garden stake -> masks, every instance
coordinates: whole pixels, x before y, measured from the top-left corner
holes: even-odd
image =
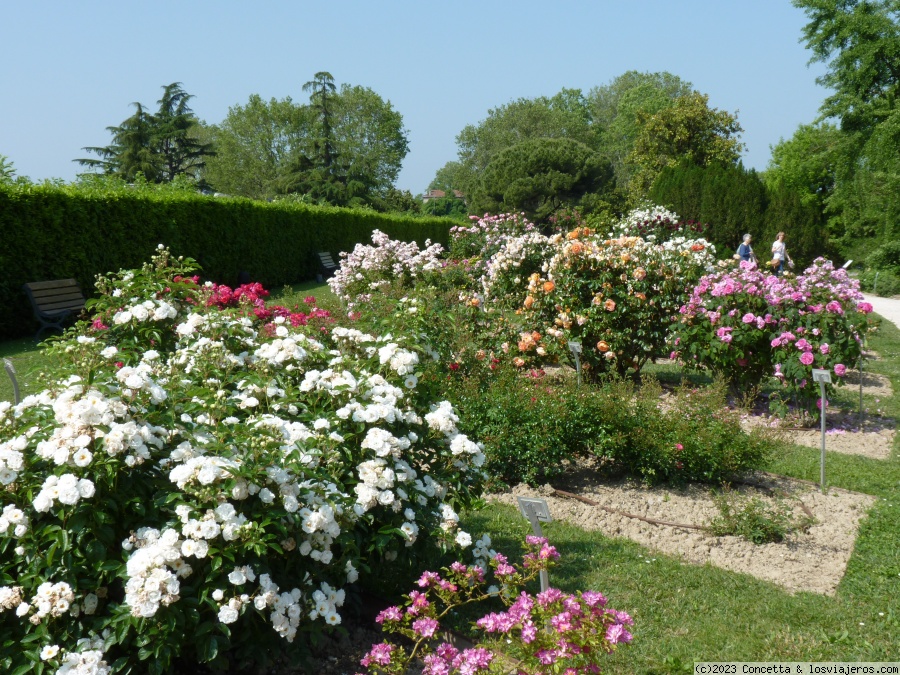
[[[11,360],[4,358],[3,360],[5,369],[12,382],[14,394],[14,402],[17,406],[20,401],[20,396],[19,387],[17,382],[15,369]]]
[[[582,346],[580,343],[573,341],[569,341],[568,346],[572,353],[574,358],[577,376],[577,385],[581,386],[581,373],[580,354],[582,350]]]
[[[864,363],[862,354],[861,353],[859,364],[859,376],[860,380],[859,395],[859,428],[862,432],[863,416],[863,367]]]
[[[813,377],[814,381],[819,383],[820,387],[820,405],[821,435],[822,439],[821,446],[821,471],[820,476],[821,492],[825,492],[826,430],[826,408],[827,402],[825,396],[825,384],[831,382],[830,371],[822,369],[812,369]]]

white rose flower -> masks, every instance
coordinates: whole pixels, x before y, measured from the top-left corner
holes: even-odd
[[[239,615],[238,610],[226,605],[220,608],[218,615],[219,620],[223,623],[228,624],[234,623],[238,619]]]
[[[46,645],[41,649],[40,656],[41,660],[46,661],[55,658],[58,653],[59,653],[60,649],[58,645]]]

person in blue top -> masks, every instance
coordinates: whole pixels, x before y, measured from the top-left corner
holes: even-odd
[[[755,263],[758,262],[751,246],[752,237],[749,233],[743,235],[743,241],[738,249],[737,254],[742,261],[746,261]]]

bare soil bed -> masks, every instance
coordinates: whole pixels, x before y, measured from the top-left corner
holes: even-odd
[[[867,414],[863,416],[862,425],[857,413],[834,412],[826,415],[826,452],[835,452],[863,456],[875,459],[888,459],[893,451],[896,429],[893,420]],[[798,426],[797,420],[784,420],[764,415],[748,415],[742,419],[741,424],[748,431],[753,428],[766,427],[786,442],[808,447],[821,448],[821,430],[820,426],[810,427]]]
[[[710,564],[724,569],[748,574],[779,585],[791,592],[807,591],[829,595],[833,594],[845,571],[861,521],[875,499],[871,496],[830,487],[824,495],[812,483],[759,473],[751,480],[759,485],[740,484],[731,487],[746,497],[756,496],[770,503],[779,499],[799,516],[810,513],[816,522],[805,531],[794,531],[783,542],[757,545],[737,536],[716,537],[702,530],[719,512],[713,501],[713,491],[707,486],[693,485],[677,490],[670,487],[648,487],[632,482],[608,484],[599,481],[589,465],[574,467],[556,487],[599,503],[598,507],[562,496],[548,485],[537,490],[521,484],[508,493],[491,495],[491,500],[515,506],[517,496],[541,497],[548,501],[553,518],[571,523],[587,530],[599,531],[610,537],[625,537],[657,552],[675,556],[694,564]],[[625,514],[675,524],[669,525],[654,524]]]

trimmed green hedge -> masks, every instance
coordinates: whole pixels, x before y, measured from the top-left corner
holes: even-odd
[[[372,230],[379,229],[394,239],[424,243],[426,239],[447,245],[450,228],[459,222],[444,218],[425,219],[404,217],[360,210],[319,207],[283,202],[267,203],[238,198],[209,197],[189,192],[142,189],[101,189],[71,185],[0,185],[0,338],[20,337],[34,331],[37,325],[22,288],[23,283],[74,277],[89,296],[96,275],[142,265],[161,242],[178,255],[190,256],[200,262],[206,279],[234,285],[241,271],[270,288],[314,278],[319,269],[316,251],[350,251],[357,242],[369,242]]]

